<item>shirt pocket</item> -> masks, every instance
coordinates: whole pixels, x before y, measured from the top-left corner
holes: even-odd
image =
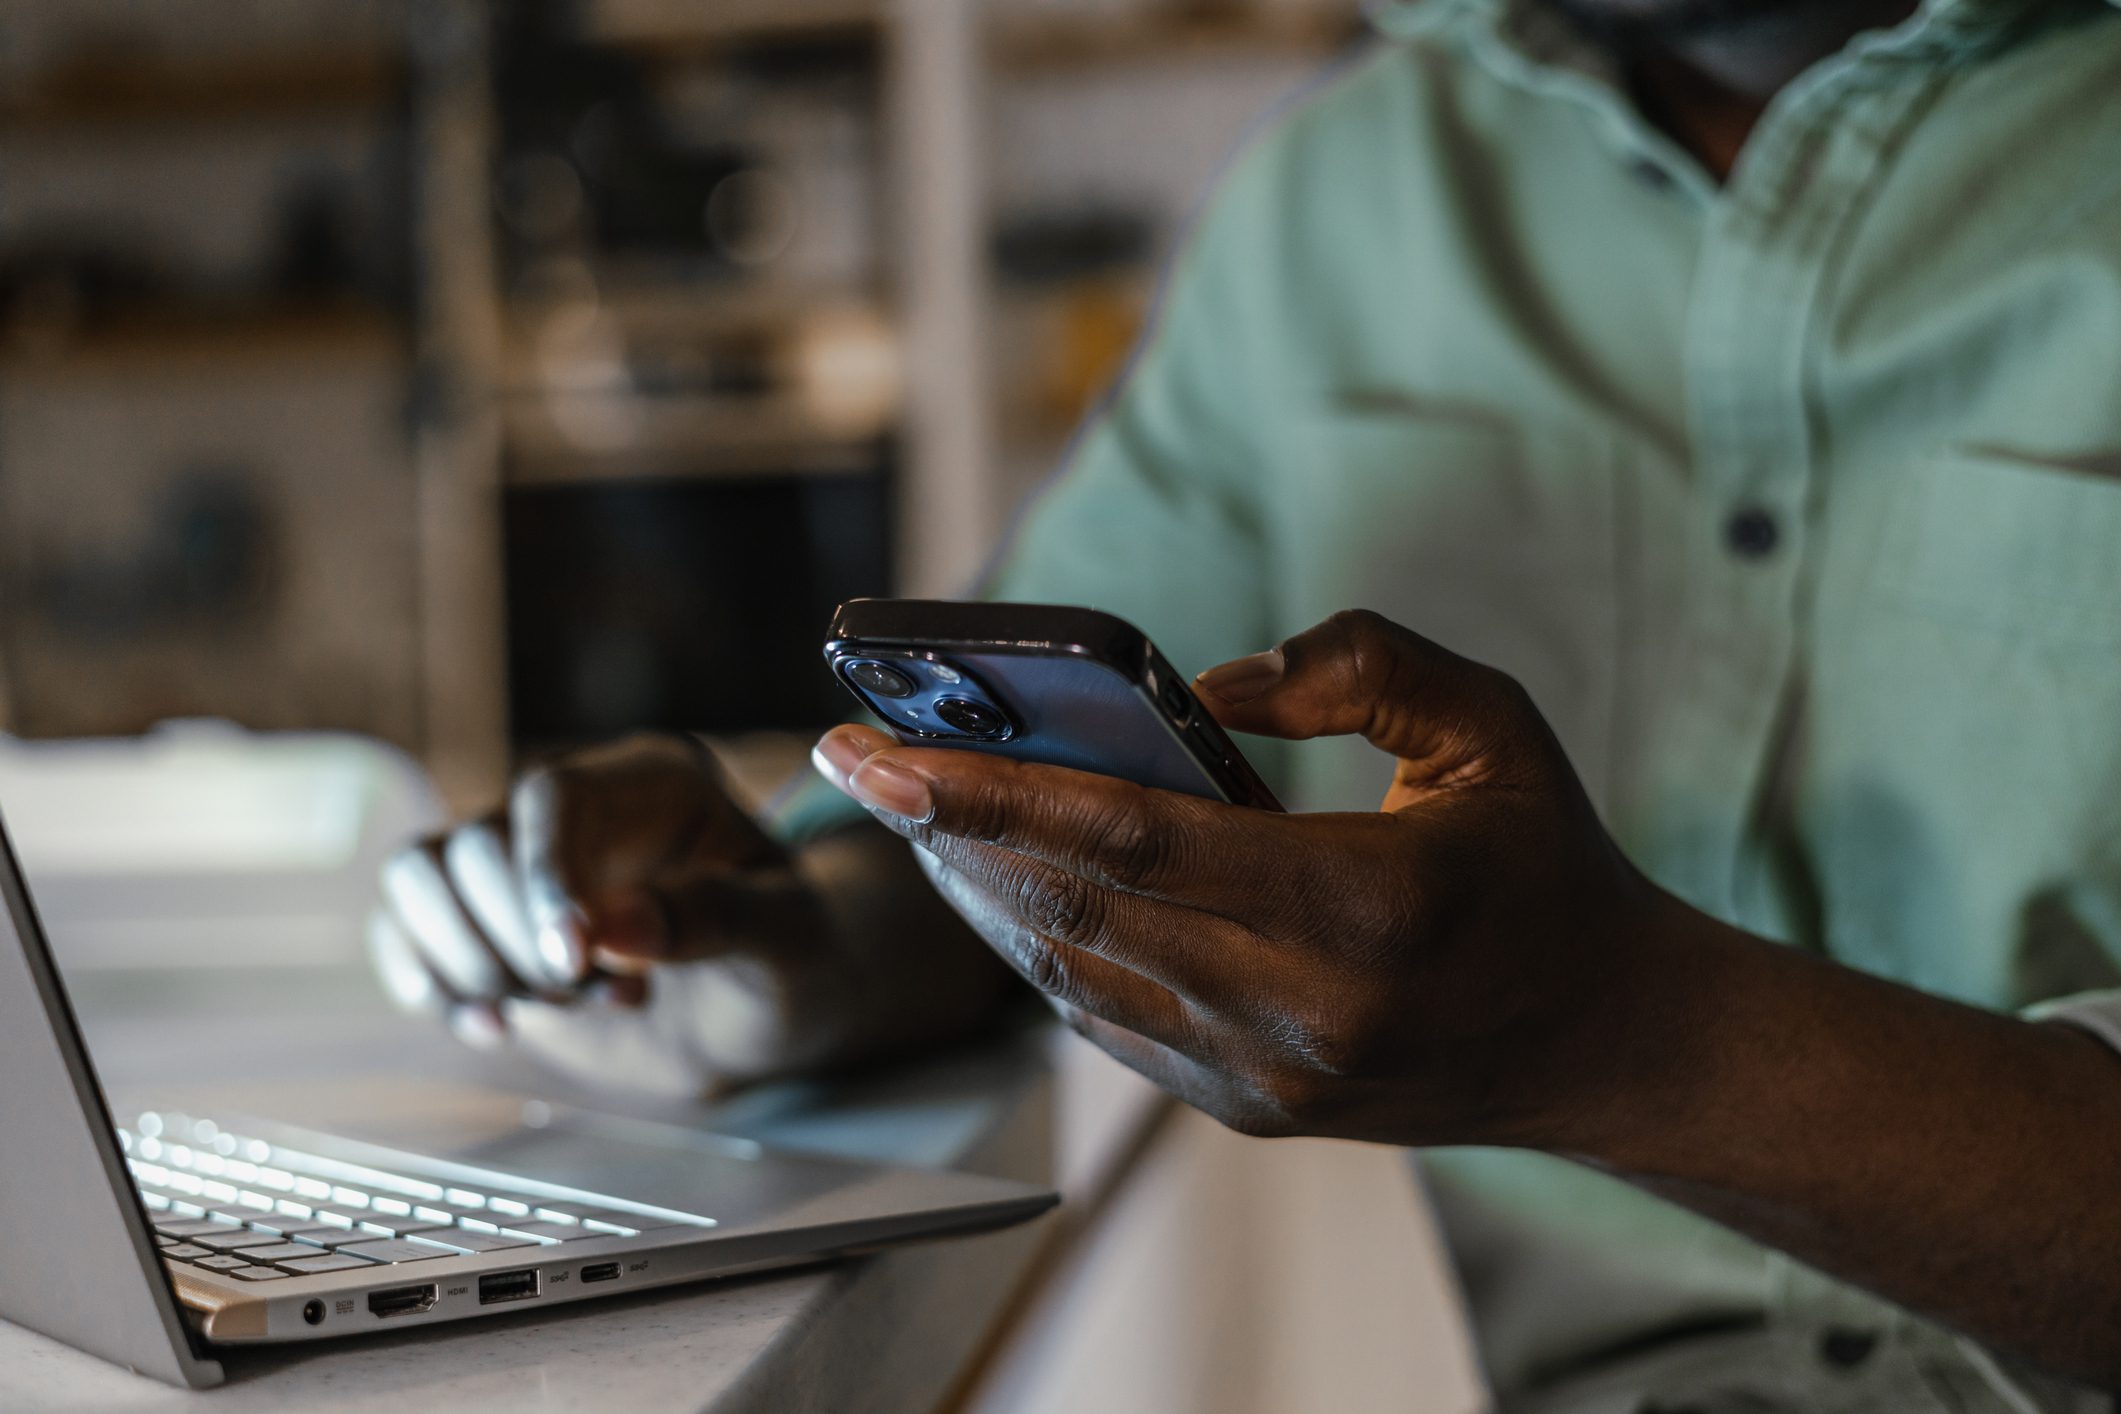
[[[1469,414],[1440,415],[1416,410],[1343,408],[1312,414],[1293,429],[1288,454],[1293,471],[1278,485],[1269,533],[1279,546],[1276,588],[1285,629],[1300,629],[1340,609],[1368,608],[1461,654],[1509,673],[1522,683],[1552,724],[1595,798],[1605,794],[1613,726],[1618,636],[1615,457],[1586,438]],[[1326,806],[1375,805],[1378,792],[1345,760],[1317,777]]]
[[[2003,637],[2029,645],[2121,648],[2121,452],[2046,462],[1978,449],[1955,449],[1931,454],[1900,486],[1890,501],[1871,584],[1876,596],[1887,603],[1986,637]]]

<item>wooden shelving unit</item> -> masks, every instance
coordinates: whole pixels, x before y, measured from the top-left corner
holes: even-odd
[[[0,92],[0,127],[27,134],[64,129],[119,131],[143,126],[254,123],[318,113],[373,112],[395,102],[403,90],[405,56],[387,48],[355,47],[275,52],[267,58],[241,61],[145,57],[118,50],[85,54],[45,71],[23,92]]]
[[[1344,48],[1361,34],[1362,21],[1356,8],[1300,8],[1272,7],[1224,12],[1150,12],[1129,16],[1072,17],[1004,11],[989,21],[989,54],[997,72],[1016,73],[1089,68],[1118,63],[1189,62],[1228,57],[1305,54],[1326,57]]]
[[[508,488],[663,478],[837,473],[875,465],[880,444],[892,447],[899,589],[916,595],[961,592],[1004,525],[1013,492],[1001,477],[1008,369],[990,261],[989,153],[995,85],[1131,66],[1260,55],[1327,55],[1356,33],[1354,7],[1068,16],[981,0],[579,0],[571,37],[633,55],[658,75],[727,56],[773,63],[806,47],[870,69],[878,109],[877,278],[843,281],[710,277],[604,258],[587,286],[595,310],[629,345],[755,343],[770,360],[815,316],[850,311],[889,331],[903,372],[895,409],[858,425],[827,426],[791,392],[617,388],[610,407],[539,365],[542,333],[585,299],[578,282],[515,279],[505,271],[492,196],[501,136],[495,98],[495,22],[507,0],[410,0],[393,42],[286,48],[251,59],[151,57],[91,49],[0,95],[0,133],[120,141],[161,128],[266,131],[351,115],[396,127],[414,164],[409,178],[417,291],[412,317],[343,306],[137,310],[47,343],[0,349],[0,377],[190,364],[263,365],[330,353],[398,360],[406,373],[416,505],[420,747],[453,803],[484,804],[509,769],[501,502]],[[601,447],[565,417],[565,401],[624,423],[626,437]]]
[[[710,47],[794,39],[874,35],[888,23],[886,0],[716,0],[711,4],[686,3],[682,0],[584,0],[579,12],[577,33],[598,42],[649,52],[689,52]]]

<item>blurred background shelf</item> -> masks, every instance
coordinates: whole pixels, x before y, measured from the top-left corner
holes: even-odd
[[[524,757],[639,725],[797,732],[838,714],[813,646],[832,599],[855,593],[960,593],[1125,358],[1197,196],[1251,116],[1304,82],[1357,32],[1348,0],[158,0],[9,0],[0,20],[0,529],[0,730],[38,737],[137,732],[176,715],[375,735],[419,757],[457,809],[481,807]]]
[[[403,100],[404,55],[384,48],[328,48],[281,51],[265,57],[176,59],[141,56],[115,44],[102,50],[92,46],[45,71],[23,90],[0,91],[0,123],[18,136],[84,128],[113,136],[128,126],[257,123],[318,114],[379,112]]]
[[[296,360],[408,361],[411,337],[404,321],[376,308],[345,304],[307,307],[284,305],[253,309],[135,308],[112,320],[16,327],[0,350],[0,375],[34,379],[101,376],[198,365],[229,373]]]
[[[1329,57],[1356,42],[1363,30],[1359,13],[1354,6],[1321,4],[1170,10],[1134,10],[1115,13],[1050,13],[1045,6],[1016,12],[1004,8],[989,26],[989,46],[995,68],[1003,73],[1088,67],[1105,64],[1184,63],[1265,57],[1277,60],[1307,54]]]
[[[885,23],[886,0],[717,0],[712,4],[689,3],[685,0],[583,0],[572,19],[573,31],[584,40],[647,53],[682,53],[737,43],[798,39],[829,40],[875,35]]]

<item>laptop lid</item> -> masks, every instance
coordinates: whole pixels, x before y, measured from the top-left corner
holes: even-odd
[[[222,1382],[222,1367],[197,1349],[160,1264],[151,1233],[115,1139],[114,1126],[8,837],[0,819],[0,1054],[0,1304],[0,1317],[170,1383],[206,1387]]]

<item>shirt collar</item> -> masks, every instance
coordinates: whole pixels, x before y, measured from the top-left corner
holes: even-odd
[[[1609,68],[1595,47],[1541,0],[1371,0],[1366,9],[1372,25],[1391,38],[1408,38],[1456,26],[1471,26],[1498,34],[1531,60],[1602,74]],[[1898,27],[1864,37],[1859,44],[1899,52],[1928,52],[1946,55],[1975,53],[1996,43],[2033,9],[2045,7],[2052,0],[1925,0],[1916,14]],[[2121,0],[2104,0],[2111,7],[2121,10]]]
[[[1588,38],[1544,0],[1367,0],[1370,23],[1389,39],[1411,40],[1427,35],[1452,35],[1476,61],[1507,82],[1582,104],[1616,150],[1631,160],[1649,160],[1704,202],[1715,199],[1717,184],[1667,136],[1646,122],[1625,95],[1625,83],[1614,55]],[[1896,27],[1859,36],[1835,61],[1857,69],[1913,59],[1942,64],[1966,62],[2003,45],[2041,10],[2060,10],[2054,0],[1925,0],[1918,12]],[[2105,5],[2121,10],[2121,0],[2104,0]]]

